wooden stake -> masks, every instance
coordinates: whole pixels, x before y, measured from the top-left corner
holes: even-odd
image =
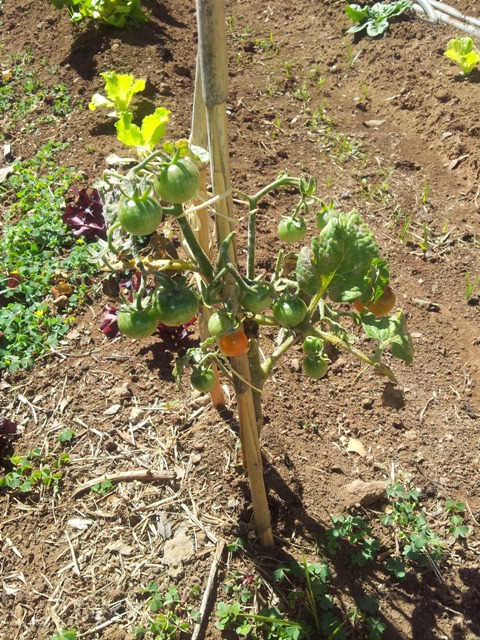
[[[226,106],[228,82],[227,55],[225,24],[225,9],[223,0],[197,0],[197,17],[199,37],[199,58],[203,100],[205,104],[213,190],[214,194],[225,194],[216,207],[217,214],[216,219],[217,243],[221,244],[234,228],[233,199],[231,193],[231,184]],[[273,537],[264,481],[254,402],[250,383],[250,373],[247,353],[231,359],[232,369],[239,375],[233,377],[238,406],[243,455],[250,485],[256,528],[261,544],[265,546],[273,546]],[[235,282],[226,280],[223,293],[234,303],[237,292]],[[236,243],[232,242],[229,247],[229,256],[233,265],[237,265]]]
[[[197,58],[196,77],[190,143],[206,149],[208,148],[208,138],[205,105],[202,98],[201,75],[200,63]],[[199,227],[195,232],[198,241],[207,256],[211,258],[213,245],[208,208],[200,208],[196,213]],[[213,404],[217,408],[225,406],[225,397],[220,382],[217,367],[213,363],[212,368],[215,374],[215,383],[210,393]],[[204,340],[209,337],[208,326],[208,321],[210,314],[208,308],[202,307],[198,317],[200,340]],[[199,199],[193,203],[196,205],[208,199],[206,179],[206,166],[200,168],[200,178]]]

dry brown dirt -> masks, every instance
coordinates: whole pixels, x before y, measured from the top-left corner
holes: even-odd
[[[313,561],[331,524],[330,515],[357,509],[345,486],[353,481],[401,480],[421,489],[424,508],[442,537],[445,533],[444,499],[465,501],[470,535],[463,543],[448,539],[438,575],[432,570],[414,569],[404,581],[395,580],[378,562],[364,569],[353,566],[345,553],[331,558],[333,594],[348,610],[364,592],[377,598],[387,640],[469,639],[480,637],[480,476],[479,293],[466,300],[466,276],[480,274],[478,235],[480,199],[479,131],[480,73],[465,81],[442,54],[449,39],[460,34],[449,27],[429,25],[412,14],[395,21],[384,37],[375,40],[344,35],[349,24],[340,1],[230,0],[226,3],[230,70],[228,108],[234,186],[251,193],[282,170],[317,176],[320,193],[346,210],[357,208],[376,234],[416,346],[413,366],[392,362],[402,394],[346,354],[339,354],[325,379],[314,384],[302,375],[298,351],[290,352],[265,389],[264,470],[277,546],[267,553],[255,542],[247,481],[237,452],[238,428],[234,401],[220,414],[204,399],[176,386],[171,371],[176,354],[195,342],[195,329],[180,344],[163,335],[139,344],[120,338],[110,341],[98,330],[102,309],[108,298],[97,292],[55,354],[42,359],[32,371],[2,377],[0,411],[18,424],[22,435],[9,451],[24,454],[38,446],[51,453],[66,427],[75,433],[61,493],[53,500],[48,493],[30,500],[2,492],[0,567],[3,588],[0,606],[0,638],[47,638],[63,627],[76,628],[81,638],[128,639],[146,615],[140,590],[155,579],[161,588],[198,584],[203,594],[216,548],[215,540],[245,537],[248,551],[227,568],[225,553],[218,568],[201,638],[238,637],[215,630],[213,614],[224,576],[235,569],[251,574],[305,553]],[[153,19],[143,27],[127,30],[73,24],[45,0],[5,0],[1,17],[2,57],[30,48],[36,72],[46,83],[61,82],[86,106],[92,94],[104,88],[99,73],[110,69],[149,79],[146,101],[172,110],[169,138],[188,136],[192,107],[196,46],[195,3],[178,0],[145,3]],[[57,161],[82,171],[88,188],[102,175],[107,154],[123,152],[104,114],[78,108],[69,116],[26,135],[16,128],[8,141],[16,158],[29,158],[49,138],[70,142]],[[102,498],[88,492],[74,494],[79,483],[117,471],[150,469],[174,471],[177,480],[160,483],[121,482],[114,493]],[[262,216],[259,238],[259,264],[271,271],[280,244],[274,232],[283,207],[272,198]],[[179,540],[183,529],[188,540],[175,567],[165,550],[166,540]],[[359,512],[370,520],[386,508],[385,500]],[[366,456],[345,450],[350,437],[362,441]],[[471,0],[454,4],[466,13],[478,14],[478,3]],[[271,336],[262,337],[262,349],[270,350]]]

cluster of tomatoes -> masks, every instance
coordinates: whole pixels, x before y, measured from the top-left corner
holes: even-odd
[[[120,226],[132,236],[145,236],[153,234],[162,221],[164,213],[163,202],[178,206],[194,198],[199,188],[200,180],[198,169],[189,158],[177,158],[165,164],[153,181],[153,195],[150,189],[143,193],[123,198],[119,205],[117,219]],[[123,334],[132,339],[142,339],[152,335],[160,323],[167,326],[179,326],[187,323],[198,313],[199,299],[195,291],[186,284],[185,277],[178,280],[166,278],[159,280],[153,295],[145,306],[145,300],[136,300],[134,305],[124,305],[118,315],[118,327]],[[262,281],[246,282],[240,289],[239,303],[242,313],[257,315],[271,309],[274,322],[279,326],[291,329],[301,324],[308,316],[308,306],[302,298],[287,291],[277,292],[272,283]],[[249,340],[242,327],[241,319],[223,307],[215,309],[208,321],[208,330],[225,356],[236,357],[245,353],[249,345]],[[325,377],[328,367],[328,360],[324,353],[323,341],[319,337],[307,336],[302,345],[304,356],[302,366],[307,376],[318,379]],[[276,232],[283,243],[294,243],[302,241],[307,233],[307,226],[304,218],[297,213],[281,219]],[[381,296],[370,303],[354,302],[355,311],[362,313],[364,309],[378,317],[389,314],[396,302],[394,291],[388,285]],[[215,375],[212,369],[201,363],[192,365],[191,383],[193,387],[202,392],[208,392],[214,385]],[[334,209],[328,208],[317,216],[317,227],[320,232],[327,223],[329,218],[339,214]]]

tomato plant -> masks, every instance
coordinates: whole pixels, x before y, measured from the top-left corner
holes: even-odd
[[[230,357],[240,356],[247,350],[249,342],[248,338],[243,330],[238,330],[223,336],[219,337],[218,341],[220,348],[224,354]]]
[[[199,170],[191,160],[185,158],[172,163],[162,168],[160,173],[154,182],[155,189],[159,196],[168,203],[177,204],[181,204],[190,200],[195,196],[199,188],[200,180]]]
[[[149,235],[154,232],[162,221],[163,211],[161,204],[154,198],[148,195],[142,197],[135,195],[128,198],[124,198],[121,202],[118,208],[118,220],[125,231],[135,236],[144,236]]]
[[[386,318],[377,316],[392,311],[396,298],[388,286],[389,271],[371,231],[356,211],[344,212],[316,195],[317,182],[313,177],[294,177],[284,173],[252,195],[233,188],[238,203],[244,206],[247,231],[245,265],[237,263],[236,235],[240,226],[232,222],[233,213],[223,206],[230,195],[229,184],[222,193],[215,193],[215,227],[217,246],[213,251],[203,232],[210,223],[210,217],[200,219],[200,207],[188,204],[200,186],[199,171],[191,159],[204,157],[199,149],[190,147],[186,138],[175,143],[165,142],[158,148],[170,112],[158,107],[151,122],[134,125],[130,101],[143,82],[128,76],[127,89],[120,97],[122,110],[117,128],[120,140],[136,147],[141,160],[126,170],[107,170],[103,176],[109,214],[106,250],[100,255],[104,269],[124,275],[125,269],[139,274],[139,286],[134,298],[134,310],[119,312],[119,326],[126,336],[141,337],[155,331],[157,321],[170,327],[184,324],[198,314],[200,339],[175,362],[175,376],[180,383],[186,367],[193,387],[202,392],[216,393],[215,370],[231,382],[237,397],[244,458],[249,474],[256,474],[252,487],[264,486],[258,440],[262,422],[261,391],[279,361],[293,348],[302,347],[304,374],[316,380],[326,377],[329,361],[323,352],[327,343],[361,360],[392,381],[397,380],[384,358],[385,352],[409,364],[414,354],[402,311]],[[292,214],[281,219],[277,233],[282,243],[303,243],[287,253],[282,247],[269,274],[264,262],[259,269],[256,259],[257,212],[280,191]],[[265,491],[261,497],[262,522],[260,535],[262,544],[272,544]],[[363,299],[371,313],[352,314],[344,309],[349,303],[357,307]],[[363,332],[369,339],[366,352],[360,349],[351,334]],[[139,197],[141,204],[126,204],[124,193],[148,193]],[[271,332],[260,353],[261,333],[264,325]],[[252,490],[255,518],[259,517],[258,495]],[[148,235],[158,227],[158,233],[148,243],[139,236]],[[152,188],[163,204],[149,196]],[[305,243],[309,223],[312,236]],[[210,194],[201,192],[201,199],[208,200]],[[152,299],[153,307],[141,308]],[[118,231],[120,224],[130,237]]]
[[[129,338],[136,340],[144,339],[152,335],[157,328],[159,321],[159,317],[157,311],[153,308],[147,308],[139,310],[135,310],[124,308],[118,312],[118,326],[120,331]]]

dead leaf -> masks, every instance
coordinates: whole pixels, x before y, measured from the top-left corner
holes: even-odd
[[[356,453],[362,457],[366,457],[367,453],[367,452],[364,446],[361,441],[357,439],[351,438],[348,443],[347,448],[347,452],[354,452]]]

